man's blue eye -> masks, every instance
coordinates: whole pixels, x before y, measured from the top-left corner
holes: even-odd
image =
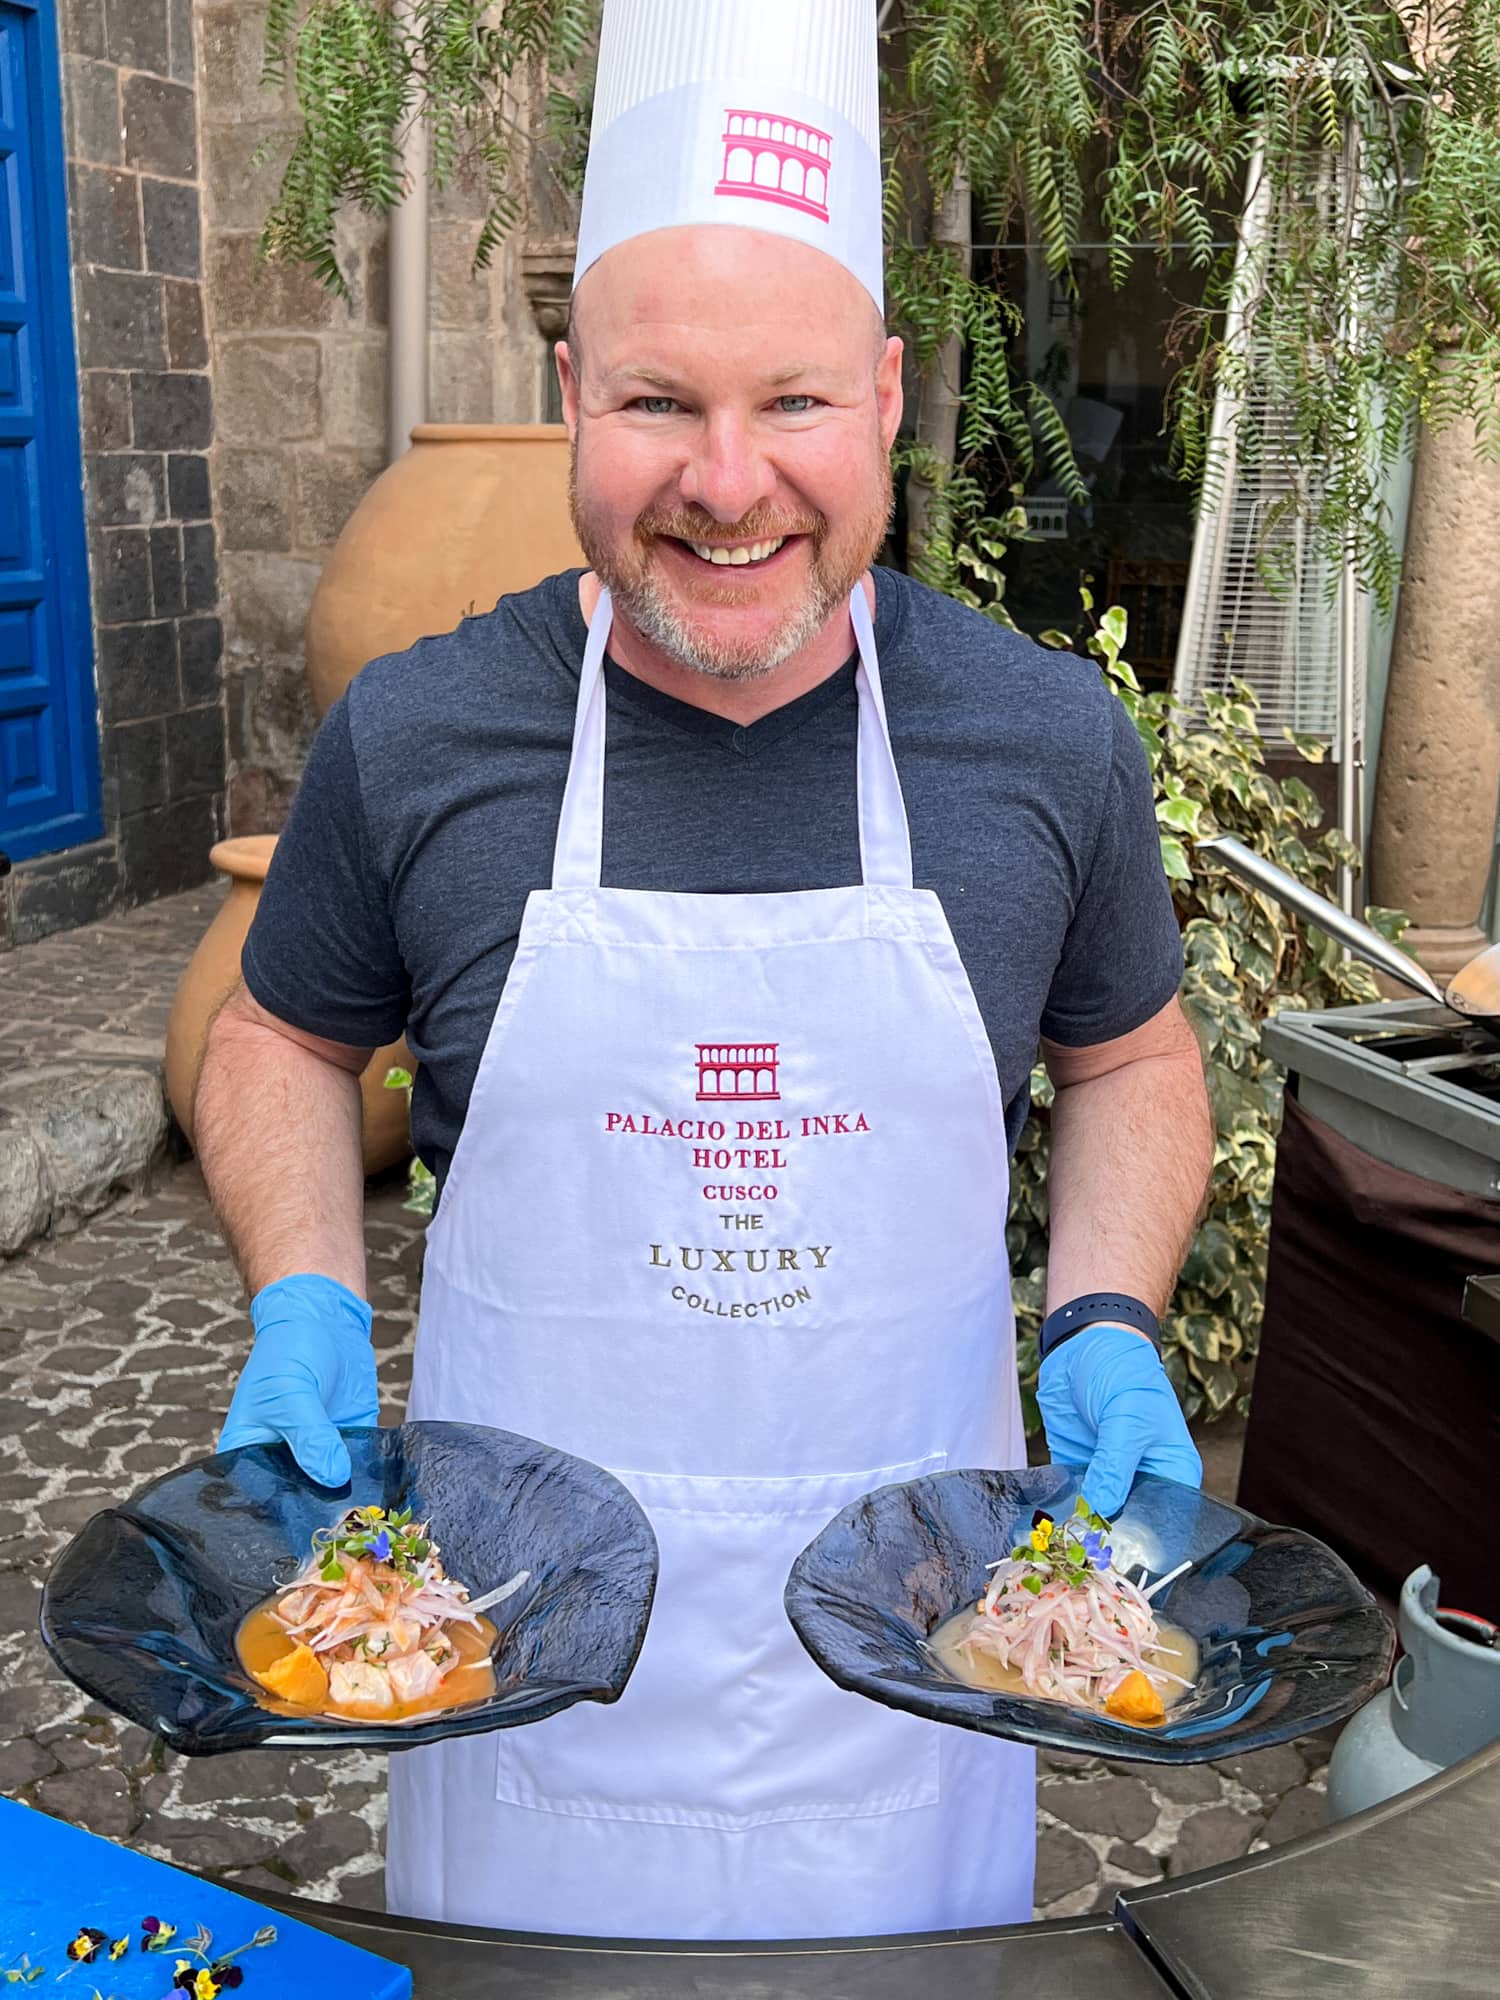
[[[779,403],[784,412],[790,414],[801,414],[813,407],[816,399],[808,394],[792,394],[779,397]]]
[[[637,399],[639,406],[649,414],[669,414],[678,407],[675,399],[664,396],[649,396]]]

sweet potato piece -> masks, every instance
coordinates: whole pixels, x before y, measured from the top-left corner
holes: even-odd
[[[329,1691],[329,1676],[316,1654],[305,1644],[299,1642],[292,1651],[256,1674],[255,1678],[274,1695],[298,1706],[320,1708],[327,1702]]]
[[[1165,1709],[1161,1698],[1146,1675],[1139,1671],[1132,1671],[1107,1699],[1104,1705],[1107,1713],[1119,1719],[1138,1725],[1157,1724],[1164,1719]]]

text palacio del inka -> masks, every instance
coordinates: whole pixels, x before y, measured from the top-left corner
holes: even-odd
[[[613,1109],[602,1114],[606,1136],[667,1142],[680,1148],[684,1169],[696,1178],[698,1196],[711,1207],[692,1234],[719,1239],[694,1242],[653,1241],[642,1246],[642,1258],[652,1270],[681,1275],[667,1290],[671,1301],[689,1310],[718,1318],[753,1319],[793,1312],[812,1299],[811,1279],[828,1270],[836,1252],[832,1244],[757,1242],[771,1208],[783,1196],[785,1174],[795,1173],[797,1152],[807,1143],[869,1134],[871,1125],[860,1110],[766,1114],[761,1107],[782,1102],[778,1043],[721,1042],[697,1044],[697,1107],[692,1113]],[[755,1115],[730,1115],[734,1106],[757,1106]]]

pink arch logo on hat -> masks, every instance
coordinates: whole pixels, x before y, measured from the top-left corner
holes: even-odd
[[[723,167],[714,193],[776,203],[828,223],[827,190],[831,144],[831,135],[801,122],[774,114],[744,109],[729,109],[725,114]]]

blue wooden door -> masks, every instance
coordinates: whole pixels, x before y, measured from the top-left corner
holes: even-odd
[[[59,67],[54,8],[33,0],[0,0],[0,849],[15,859],[70,847],[101,833],[91,626],[88,607],[76,370],[73,345]]]

